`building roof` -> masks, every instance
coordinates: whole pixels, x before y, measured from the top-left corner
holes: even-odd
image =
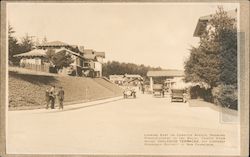
[[[124,77],[124,75],[119,75],[113,74],[115,75],[109,75],[109,77]]]
[[[62,49],[56,49],[56,53],[63,51],[65,51],[73,55],[77,56],[81,58],[83,58],[83,56],[82,56],[78,53],[77,53],[65,48],[60,48]]]
[[[237,17],[237,9],[233,10],[227,11],[227,15],[231,18],[236,19]],[[204,21],[208,21],[212,19],[212,17],[216,14],[211,14],[209,15],[203,16],[199,18],[199,20]]]
[[[148,71],[147,74],[148,77],[183,77],[184,75],[184,71],[182,70],[163,70],[159,71]]]
[[[95,52],[96,56],[99,56],[105,58],[105,52]]]
[[[30,56],[39,57],[47,55],[46,54],[46,50],[40,49],[35,49],[33,50],[32,50],[28,52],[15,55],[13,56],[16,57],[23,57]]]
[[[125,74],[125,77],[136,78],[142,78],[140,75],[136,74]]]
[[[13,56],[15,57],[40,57],[48,55],[46,53],[47,50],[39,49],[35,49],[28,52],[24,53],[23,53],[16,55]],[[84,58],[79,54],[77,53],[72,51],[65,48],[60,48],[62,49],[55,49],[55,53],[62,52],[60,51],[65,51],[73,55],[77,56],[81,58]]]
[[[52,42],[48,42],[43,44],[39,44],[38,47],[43,47],[56,46],[72,46],[70,44],[60,41],[50,41]]]
[[[212,19],[215,14],[211,14],[209,15],[208,15],[200,17],[197,24],[193,35],[195,37],[199,37],[202,33],[204,29],[205,31],[206,25],[207,27],[207,22]],[[233,10],[227,11],[227,14],[230,18],[237,19],[237,9]]]
[[[84,49],[84,53],[83,51],[84,54],[83,54],[86,59],[95,59],[97,57],[101,57],[105,58],[105,52],[98,52],[91,49]]]
[[[90,54],[92,53],[88,54],[83,54],[84,59],[91,60],[95,60],[96,59],[96,55],[94,54]]]
[[[92,49],[84,49],[83,53],[84,51],[84,54],[94,54],[94,50]]]
[[[109,78],[112,79],[124,79],[124,75],[109,75]]]

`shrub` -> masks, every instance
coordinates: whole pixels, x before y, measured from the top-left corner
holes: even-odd
[[[200,88],[197,84],[197,86],[190,87],[189,92],[191,100],[192,99],[197,99],[199,96],[199,92]]]
[[[214,103],[223,107],[226,107],[237,110],[238,108],[238,102],[237,87],[233,85],[220,85],[214,88],[213,87],[212,93],[214,101]]]
[[[212,96],[213,98],[211,91],[211,89],[210,88],[200,87],[199,85],[195,85],[197,86],[190,87],[189,91],[190,97],[191,99],[195,99],[200,98],[206,101],[211,102],[212,100]]]
[[[203,95],[203,99],[208,102],[213,102],[213,100],[212,89],[210,88],[207,89],[203,88],[203,92],[204,90]]]

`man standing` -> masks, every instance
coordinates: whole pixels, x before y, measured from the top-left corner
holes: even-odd
[[[55,86],[53,85],[50,90],[50,97],[51,105],[51,109],[54,109],[55,107],[55,99],[56,95],[55,90]]]
[[[45,96],[46,105],[46,109],[50,108],[49,107],[50,99],[50,94],[49,89],[46,89]]]
[[[60,87],[58,93],[57,93],[59,104],[59,109],[63,109],[63,105],[64,95],[64,91],[62,87]]]
[[[145,91],[145,87],[143,83],[142,85],[142,93],[143,95]]]

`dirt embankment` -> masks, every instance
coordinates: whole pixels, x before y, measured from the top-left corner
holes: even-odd
[[[55,85],[58,90],[59,85],[64,88],[65,92],[65,105],[67,105],[79,102],[90,101],[118,96],[122,96],[122,90],[117,86],[101,78],[92,79],[90,78],[71,77],[67,76],[63,77],[64,76],[50,76],[27,74],[23,74],[16,72],[9,71],[9,110],[32,109],[40,108],[44,108],[46,103],[45,102],[45,91],[47,88],[51,88],[51,85]]]

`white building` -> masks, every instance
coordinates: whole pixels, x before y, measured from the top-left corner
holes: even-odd
[[[143,79],[140,75],[136,74],[125,74],[123,75],[109,75],[109,77],[110,81],[114,83],[119,85],[134,86],[140,86],[140,85],[143,80]]]
[[[52,63],[49,61],[47,53],[49,50],[54,51],[52,52],[56,54],[58,53],[62,53],[69,54],[71,57],[73,61],[74,62],[70,64],[70,67],[64,68],[57,72],[59,73],[68,74],[74,70],[76,71],[76,74],[79,74],[81,70],[81,66],[83,66],[83,56],[80,54],[69,49],[68,50],[69,45],[58,41],[54,42],[50,42],[47,44],[51,46],[44,45],[46,46],[40,45],[35,49],[31,50],[31,51],[15,55],[13,56],[20,58],[20,66],[26,68],[38,71],[50,72],[50,68],[53,67]],[[53,46],[54,44],[54,48]]]
[[[91,74],[95,77],[102,77],[102,68],[103,60],[105,57],[105,52],[98,52],[91,49],[84,49],[83,54],[83,56],[85,60],[83,68],[84,68],[84,72],[87,73],[85,74],[93,72],[93,74]]]
[[[74,75],[81,76],[86,74],[86,76],[99,77],[103,76],[102,75],[102,68],[103,60],[105,57],[105,53],[103,52],[97,52],[93,50],[89,49],[84,49],[83,45],[79,47],[75,45],[70,45],[66,43],[59,41],[51,41],[53,42],[48,42],[43,44],[37,45],[35,49],[28,52],[19,54],[14,56],[15,57],[19,57],[20,59],[20,64],[22,67],[32,69],[37,71],[41,71],[50,72],[51,66],[53,66],[49,61],[47,53],[47,51],[51,50],[55,53],[65,52],[66,54],[70,54],[73,61],[73,63],[71,63],[69,67],[63,68],[58,71],[59,74],[68,75]]]
[[[109,77],[110,81],[114,83],[119,85],[123,85],[124,81],[125,83],[125,79],[124,75],[109,75]]]

